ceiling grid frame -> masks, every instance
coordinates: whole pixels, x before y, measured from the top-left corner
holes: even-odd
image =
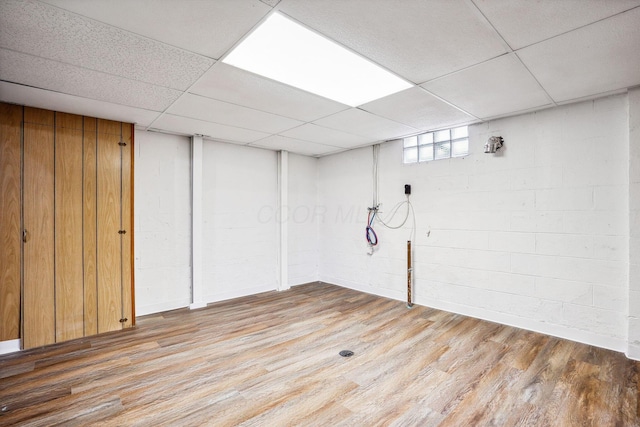
[[[597,0],[568,0],[532,3],[525,0],[453,0],[426,5],[422,0],[246,0],[195,3],[188,8],[158,0],[142,0],[134,6],[124,0],[86,2],[82,0],[6,0],[0,4],[0,54],[7,58],[0,65],[0,101],[75,113],[85,112],[122,122],[124,115],[135,119],[138,129],[188,136],[208,129],[207,139],[303,154],[316,157],[437,129],[480,122],[625,92],[628,88],[640,86],[640,0],[601,2]],[[353,108],[256,75],[223,66],[221,60],[276,11],[412,83],[412,88]],[[229,115],[217,117],[189,114],[190,118],[173,115],[182,104],[191,102],[192,95],[209,98],[213,105],[231,104]],[[114,12],[115,7],[129,4],[128,15]],[[594,39],[595,47],[574,40]],[[194,58],[196,67],[178,58]],[[562,53],[570,47],[571,63]],[[292,127],[278,125],[279,116]],[[112,51],[100,58],[108,45]],[[84,37],[93,28],[98,33]],[[275,117],[271,125],[263,121]]]

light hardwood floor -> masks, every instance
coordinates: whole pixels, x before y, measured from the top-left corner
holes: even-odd
[[[214,304],[197,311],[179,310],[138,319],[137,328],[0,357],[0,425],[69,425],[290,426],[378,426],[638,426],[638,365],[622,354],[493,323],[418,306],[408,309],[403,303],[316,282],[283,292],[271,292]],[[343,359],[338,353],[346,348],[356,354]]]

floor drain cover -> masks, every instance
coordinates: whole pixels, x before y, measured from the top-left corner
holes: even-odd
[[[354,355],[354,352],[349,350],[343,350],[339,352],[339,355],[343,357],[350,357]]]

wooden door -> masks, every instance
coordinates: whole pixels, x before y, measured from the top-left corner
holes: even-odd
[[[83,217],[83,125],[82,116],[60,113],[56,113],[55,136],[55,303],[56,325],[56,342],[68,340],[84,336]]]
[[[21,135],[22,107],[0,103],[0,159],[0,341],[12,340],[20,338],[21,249]]]
[[[25,235],[23,246],[23,347],[30,348],[55,343],[55,328],[54,247],[54,210],[55,206],[54,189],[54,113],[50,111],[30,108],[24,108],[23,171],[23,226]]]
[[[133,126],[128,124],[0,103],[0,342],[22,338],[22,347],[26,349],[129,327],[134,324],[133,276],[132,181]]]
[[[122,173],[121,180],[122,189],[121,218],[121,229],[125,231],[121,236],[122,292],[123,305],[122,306],[122,326],[126,328],[134,325],[134,321],[133,264],[134,253],[133,250],[133,160],[133,125],[122,123],[121,153],[122,165],[121,169]]]
[[[131,236],[131,230],[123,229],[123,156],[122,123],[99,119],[97,125],[97,216],[98,231],[97,235],[98,311],[98,333],[121,329],[131,317],[124,314],[130,311],[131,292],[129,287],[125,288],[125,275],[123,249],[128,238],[124,237],[128,231]]]
[[[98,333],[98,305],[97,270],[97,136],[96,131],[97,119],[84,117],[83,158],[84,179],[83,184],[83,214],[84,218],[83,225],[84,287],[84,321],[85,335],[94,335]]]

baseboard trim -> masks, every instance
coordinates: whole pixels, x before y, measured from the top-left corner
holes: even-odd
[[[0,341],[0,354],[6,354],[20,351],[21,349],[21,339],[13,339],[15,340]]]
[[[192,303],[189,305],[189,309],[193,310],[203,308],[207,306],[207,303],[205,302],[198,302],[196,303]]]
[[[136,306],[136,317],[137,317],[169,311],[190,306],[188,300],[177,301],[173,301],[147,305],[143,306]]]

